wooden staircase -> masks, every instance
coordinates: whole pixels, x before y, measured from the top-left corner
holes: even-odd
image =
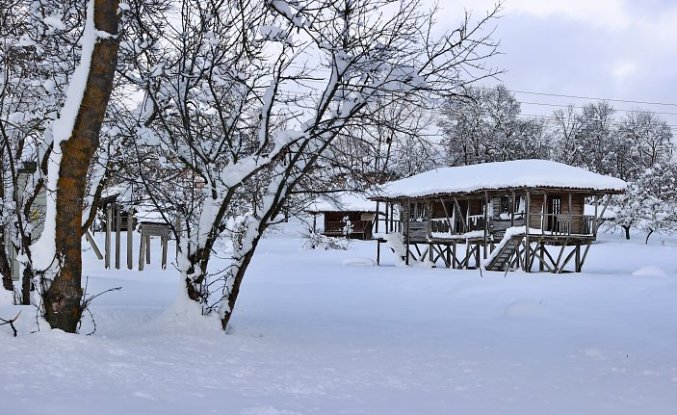
[[[505,271],[510,266],[510,262],[525,236],[513,236],[500,247],[498,252],[486,267],[487,270],[492,271]]]

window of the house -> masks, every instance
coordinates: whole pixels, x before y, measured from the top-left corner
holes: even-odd
[[[555,197],[551,198],[551,213],[557,215],[561,214],[561,197]]]

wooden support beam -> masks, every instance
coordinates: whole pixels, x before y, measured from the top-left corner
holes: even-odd
[[[105,268],[108,269],[110,268],[111,256],[111,243],[112,221],[112,207],[110,203],[107,208],[106,215],[106,223],[105,246]]]
[[[572,194],[573,193],[569,192],[568,197],[568,220],[569,224],[568,226],[567,235],[571,235],[571,228],[573,227],[572,212]]]
[[[580,272],[582,271],[582,267],[584,263],[591,245],[591,242],[588,242],[586,246],[585,250],[579,264],[579,268],[578,272]]]
[[[596,194],[594,197],[594,211],[593,230],[593,234],[596,238],[597,233],[598,223],[598,213],[599,195]]]
[[[133,243],[134,219],[133,210],[130,209],[127,213],[128,217],[127,222],[127,244],[126,251],[127,267],[130,271],[133,267]]]
[[[481,267],[480,252],[480,247],[478,242],[475,246],[476,246],[475,251],[475,263],[477,268]]]
[[[529,259],[530,253],[530,236],[529,238],[530,230],[530,213],[531,203],[530,192],[527,188],[526,193],[526,200],[525,223],[525,247],[524,270],[526,273],[530,272],[530,266],[529,268],[530,263]]]
[[[375,233],[379,233],[379,229],[380,209],[380,203],[378,200],[376,203],[376,210],[374,218],[375,218]]]
[[[391,201],[390,206],[390,232],[393,232],[394,230],[394,205]],[[400,222],[401,220],[401,214],[400,216]]]
[[[103,256],[97,244],[90,231],[88,229],[85,233],[86,240],[87,240],[89,244],[92,248],[96,256],[99,260],[103,259]]]
[[[146,240],[145,235],[143,231],[143,226],[141,226],[141,233],[139,251],[139,260],[138,269],[139,271],[143,271],[145,264]]]
[[[561,273],[564,271],[564,267],[568,264],[575,254],[576,252],[575,246],[570,253],[566,256],[559,269],[557,272],[557,273]]]
[[[556,266],[554,258],[551,255],[547,249],[547,247],[544,247],[543,254],[543,259],[549,259],[550,263],[551,265],[552,263],[552,267],[549,267],[546,263],[546,267],[550,268],[549,269],[549,272],[553,272],[554,273],[556,269]]]
[[[146,246],[145,244],[146,250],[146,264],[150,264],[151,262],[151,250],[150,243],[151,237],[150,235],[146,235]]]
[[[567,238],[561,248],[556,262],[555,263],[555,271],[556,273],[559,272],[560,262],[567,246],[568,244],[568,238]]]
[[[381,241],[382,240],[378,239],[376,241],[377,250],[376,251],[376,265],[380,265],[380,261]],[[387,224],[386,226],[386,231],[387,229]]]
[[[387,202],[385,202],[385,220],[384,224],[385,230],[385,234],[388,234],[390,226],[389,225],[389,203]]]
[[[115,232],[116,236],[115,241],[115,269],[120,269],[121,259],[121,209],[119,205],[115,205],[115,217],[116,221]]]
[[[514,227],[515,206],[515,192],[514,189],[511,193],[511,206],[510,210],[511,216],[511,227]]]
[[[488,218],[489,200],[489,196],[487,190],[484,193],[485,198],[484,209],[484,218],[483,241],[483,259],[487,259],[488,255],[487,249],[488,241],[488,232],[489,234],[488,225]]]
[[[427,200],[424,205],[425,206],[424,211],[424,219],[426,222],[426,235],[429,240],[432,236],[432,220],[431,222],[432,214],[432,205],[431,201]]]
[[[167,267],[168,240],[168,236],[163,236],[161,237],[162,249],[162,261],[161,263],[162,269],[166,269]]]
[[[548,211],[547,202],[547,192],[544,191],[543,196],[543,202],[541,212],[542,210],[541,219],[541,234],[543,235],[545,231],[545,229],[548,225],[547,215]]]
[[[450,262],[451,263],[452,269],[456,269],[456,263],[458,263],[458,260],[456,256],[456,242],[452,242],[454,243],[450,246],[449,247],[449,251],[448,249],[447,254],[448,262]]]
[[[547,268],[549,272],[554,272],[554,269],[546,262],[544,252],[548,252],[544,250],[540,250],[540,253],[538,257],[540,265],[539,264],[539,268],[542,267],[543,267]],[[543,247],[543,245],[540,246]]]
[[[409,255],[410,255],[409,251],[410,231],[411,211],[411,207],[410,200],[407,200],[407,211],[406,215],[404,219],[406,219],[405,223],[406,231],[405,241],[406,251],[406,255],[405,264],[409,266]],[[402,213],[401,211],[401,215],[402,217]]]
[[[469,261],[469,257],[471,253],[471,247],[469,243],[467,241],[466,243],[466,247],[464,259],[460,267],[461,268],[468,268]]]

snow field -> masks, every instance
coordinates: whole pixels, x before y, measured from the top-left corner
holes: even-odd
[[[20,317],[22,335],[12,339],[8,328],[0,326],[0,347],[4,357],[0,372],[0,404],[4,413],[143,414],[209,413],[255,415],[268,414],[602,414],[673,414],[677,403],[677,327],[672,319],[677,309],[677,259],[671,246],[646,246],[608,236],[591,248],[584,273],[563,275],[483,272],[413,267],[396,267],[395,254],[383,254],[383,267],[372,266],[376,243],[354,241],[347,251],[304,250],[293,225],[264,239],[244,284],[229,336],[218,332],[218,321],[198,316],[194,304],[176,300],[180,287],[175,270],[159,271],[159,255],[153,252],[153,262],[145,272],[105,270],[89,251],[86,266],[91,293],[122,285],[124,290],[99,297],[92,306],[98,329],[93,336],[74,336],[44,329],[35,335],[26,333],[35,326],[30,309]],[[6,317],[18,307],[2,305],[0,315]],[[654,271],[632,274],[649,266],[663,270],[663,276]]]

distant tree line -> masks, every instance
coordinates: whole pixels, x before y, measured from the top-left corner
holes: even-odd
[[[671,127],[655,113],[643,110],[631,111],[619,116],[609,102],[603,101],[590,103],[580,108],[570,106],[540,117],[528,117],[521,114],[520,102],[504,85],[491,88],[469,88],[465,99],[451,98],[444,103],[439,124],[444,136],[442,143],[445,164],[453,166],[532,158],[548,159],[629,181],[629,188],[626,194],[615,199],[613,208],[617,215],[616,223],[623,229],[628,240],[633,227],[646,232],[647,238],[655,232],[677,230],[677,165],[673,157],[674,147]]]

